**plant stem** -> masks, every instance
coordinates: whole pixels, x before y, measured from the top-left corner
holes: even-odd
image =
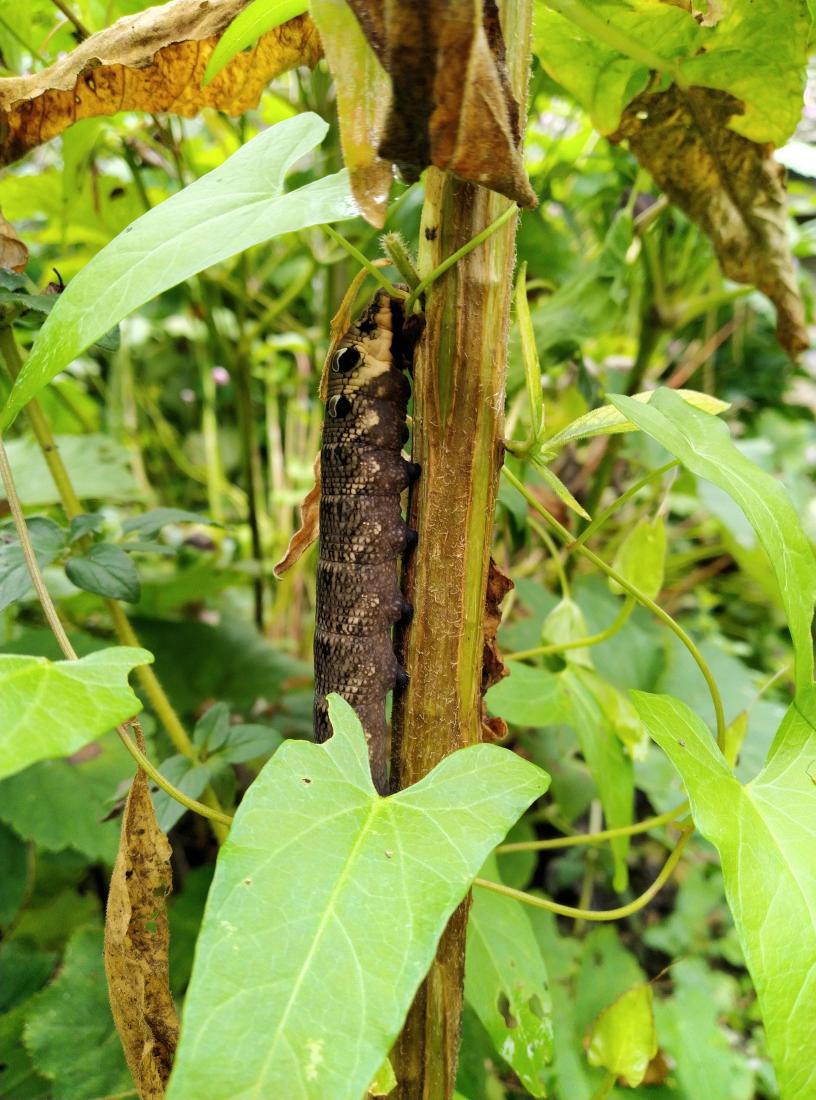
[[[518,212],[518,207],[514,203],[509,206],[488,225],[445,259],[424,277],[412,291],[405,302],[405,315],[410,315],[424,292],[446,272],[477,247],[485,241],[503,226]]]
[[[0,475],[14,522],[29,575],[47,620],[63,653],[70,659],[78,659],[45,585],[14,484],[13,477],[4,443],[0,435]]]
[[[554,563],[558,577],[562,598],[567,599],[570,597],[570,587],[566,571],[559,552],[554,542],[548,532],[535,520],[531,518],[530,525],[544,543],[547,548]]]
[[[631,825],[618,827],[587,834],[554,838],[546,840],[508,843],[499,846],[495,849],[499,853],[526,851],[552,850],[575,846],[599,844],[615,838],[635,835],[663,825],[671,823],[686,815],[689,808],[689,802],[685,801],[673,809]]]
[[[683,851],[694,830],[691,826],[683,831],[674,849],[666,861],[658,876],[648,889],[636,899],[626,905],[607,910],[591,910],[568,906],[509,887],[502,884],[479,878],[474,879],[474,885],[491,890],[537,908],[541,908],[561,916],[595,922],[606,922],[620,920],[630,916],[646,907],[670,878],[680,859]]]
[[[369,273],[393,298],[404,298],[405,294],[396,287],[382,272],[376,265],[330,225],[325,224],[320,227],[339,245],[356,260],[358,264],[366,269]]]
[[[507,654],[504,659],[517,661],[529,659],[533,657],[551,655],[574,649],[594,646],[607,640],[616,634],[626,622],[631,614],[636,602],[634,596],[628,595],[612,623],[602,631],[588,637],[561,643],[556,643],[524,651]]]
[[[414,382],[413,458],[423,470],[411,493],[409,524],[418,530],[418,544],[408,563],[403,586],[417,610],[395,647],[409,674],[408,688],[395,694],[393,720],[392,789],[402,789],[424,777],[444,756],[481,740],[481,684],[484,647],[484,621],[496,496],[502,459],[503,419],[516,212],[504,197],[431,168],[427,170],[418,262],[428,288],[425,332],[418,350]],[[450,1100],[454,1092],[463,1000],[465,941],[468,901],[456,910],[440,940],[435,960],[415,999],[392,1054],[398,1084],[392,1100]],[[526,102],[532,0],[505,0],[499,5],[511,83],[519,103]]]
[[[613,579],[627,592],[659,619],[677,636],[693,658],[705,679],[710,692],[716,719],[717,741],[718,746],[722,751],[725,745],[726,725],[722,701],[718,687],[709,667],[698,648],[683,628],[666,612],[593,552],[583,545],[574,544],[574,549],[605,574]],[[507,479],[568,545],[573,545],[574,541],[570,532],[554,518],[505,465],[502,472]]]
[[[639,493],[641,489],[667,472],[680,466],[680,462],[675,459],[648,473],[640,479],[594,518],[575,539],[572,539],[565,548],[569,552],[580,547],[625,503]]]

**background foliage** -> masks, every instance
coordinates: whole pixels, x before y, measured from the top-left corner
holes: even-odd
[[[593,534],[592,548],[675,617],[697,644],[719,688],[735,772],[706,804],[674,878],[649,907],[602,927],[528,908],[489,890],[477,891],[471,921],[459,1091],[468,1100],[550,1095],[566,1100],[598,1096],[738,1100],[780,1096],[757,1000],[724,891],[732,860],[717,819],[742,812],[746,784],[760,772],[793,693],[812,673],[794,674],[786,611],[801,655],[809,647],[808,566],[781,590],[762,548],[778,528],[740,508],[701,464],[699,445],[683,456],[656,424],[660,410],[624,411],[643,431],[552,441],[577,418],[603,406],[606,393],[635,393],[650,387],[691,388],[725,402],[736,454],[713,453],[713,467],[744,458],[785,483],[807,540],[815,540],[816,361],[808,350],[796,365],[775,341],[775,312],[763,294],[724,278],[708,237],[662,194],[628,149],[609,140],[654,67],[566,24],[559,4],[540,5],[527,134],[527,167],[540,207],[522,216],[518,245],[542,375],[549,468],[592,515],[675,455],[689,464],[650,479]],[[46,578],[79,656],[102,663],[114,639],[112,601],[122,601],[194,745],[192,754],[177,751],[140,681],[149,754],[186,794],[234,806],[280,743],[310,736],[313,553],[279,582],[271,574],[298,522],[297,505],[310,485],[322,414],[316,390],[332,316],[357,267],[311,220],[269,242],[258,211],[251,241],[237,242],[234,223],[221,232],[222,255],[254,245],[149,301],[129,279],[136,311],[107,336],[109,299],[89,297],[81,319],[98,343],[72,360],[67,344],[55,383],[38,394],[83,508],[68,525],[25,417],[18,418],[7,447]],[[676,755],[648,704],[632,705],[629,689],[675,697],[692,739],[715,719],[705,682],[679,639],[576,555],[554,554],[523,497],[507,481],[498,508],[495,558],[516,582],[498,638],[513,670],[487,701],[510,725],[509,745],[552,775],[551,790],[515,828],[509,840],[547,839],[627,824],[676,807],[685,797],[677,772],[650,735]],[[97,714],[99,737],[71,756],[20,763],[0,784],[0,1000],[0,1098],[77,1100],[135,1094],[109,1016],[100,933],[131,759],[107,727],[129,711],[120,694]],[[0,184],[1,209],[31,251],[24,277],[2,272],[0,311],[25,351],[51,308],[50,281],[69,280],[135,219],[215,168],[270,126],[311,110],[331,123],[324,141],[294,151],[284,189],[317,188],[342,169],[334,87],[323,64],[281,77],[237,120],[209,109],[193,120],[128,113],[80,122],[13,168]],[[788,235],[807,312],[814,264],[812,98],[799,124],[802,82],[774,83],[754,64],[729,69],[721,60],[747,49],[799,72],[806,60],[806,5],[778,4],[781,32],[736,16],[690,28],[677,5],[592,5],[695,82],[745,99],[738,131],[755,141],[784,145],[777,157],[790,168]],[[653,881],[675,838],[660,824],[642,835],[596,846],[498,854],[480,874],[572,906],[625,906]],[[207,823],[157,793],[155,809],[173,844],[170,971],[174,995],[184,997],[217,849]],[[59,658],[24,575],[11,523],[4,519],[0,537],[1,652]],[[42,67],[75,44],[71,28],[47,0],[33,0],[0,13],[0,53],[9,74]],[[507,468],[571,531],[583,528],[545,471],[512,457]],[[518,327],[513,328],[507,436],[526,439],[532,429]],[[398,185],[384,226],[416,244],[422,185]],[[146,6],[133,0],[74,0],[73,9],[92,31]],[[811,843],[812,806],[802,801],[801,834],[778,833],[791,867]],[[343,231],[367,257],[380,254],[376,231],[355,219]],[[191,220],[188,250],[211,248],[218,228]],[[804,951],[802,919],[781,915],[779,929]],[[795,514],[772,553],[775,568],[794,540]],[[596,51],[589,74],[575,65],[575,49]],[[790,1098],[808,1096],[805,1080],[785,1083]],[[70,720],[73,702],[62,687],[60,721]]]

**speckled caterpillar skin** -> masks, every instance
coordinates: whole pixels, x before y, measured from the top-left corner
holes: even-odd
[[[321,453],[320,549],[317,579],[316,626],[314,644],[315,681],[314,730],[317,743],[331,737],[325,695],[336,691],[352,705],[365,729],[374,784],[381,793],[387,793],[388,733],[385,710],[386,697],[402,673],[393,652],[391,626],[409,611],[398,586],[396,560],[412,539],[400,509],[400,496],[418,469],[400,455],[407,436],[406,417],[410,386],[403,370],[410,368],[413,343],[404,332],[401,302],[382,291],[340,341],[329,364],[328,389]]]

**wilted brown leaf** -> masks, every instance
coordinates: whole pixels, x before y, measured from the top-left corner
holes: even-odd
[[[370,44],[391,78],[393,91],[388,117],[378,155],[396,164],[408,179],[414,179],[429,164],[506,195],[524,206],[535,206],[537,201],[524,171],[520,148],[520,113],[506,73],[503,42],[495,0],[429,0],[424,4],[408,4],[393,0],[348,0]]]
[[[169,842],[157,825],[145,774],[139,768],[134,778],[124,812],[119,852],[113,872],[108,900],[105,933],[105,963],[113,1018],[141,1100],[162,1100],[178,1037],[178,1021],[169,986],[168,956],[169,934],[165,900],[172,887]]]
[[[328,63],[334,77],[337,93],[339,124],[344,161],[349,171],[353,194],[363,216],[377,228],[383,227],[393,173],[391,163],[378,156],[377,147],[383,129],[390,101],[390,84],[388,78],[368,44],[359,23],[348,6],[331,0],[312,0],[311,13],[319,31]]]
[[[300,16],[265,34],[252,50],[238,54],[209,86],[202,87],[203,73],[220,34],[250,0],[176,0],[121,19],[114,25],[88,38],[67,56],[41,73],[0,80],[0,166],[7,165],[38,145],[46,142],[80,119],[113,114],[125,110],[173,113],[189,117],[208,106],[236,115],[255,105],[269,80],[298,64],[313,66],[321,54],[318,32],[307,15]]]
[[[498,647],[496,635],[502,616],[500,605],[507,594],[515,587],[510,577],[503,573],[491,557],[490,561],[485,604],[484,627],[484,644],[481,685],[481,693],[483,697],[489,688],[508,675],[508,671]],[[482,736],[485,741],[501,740],[507,735],[508,729],[504,720],[498,717],[490,718],[482,701],[481,708]]]
[[[315,483],[303,500],[300,507],[301,519],[300,527],[293,533],[284,556],[273,568],[274,575],[279,578],[292,567],[319,536],[320,476],[320,455],[318,454],[314,464]]]
[[[777,334],[780,344],[794,357],[809,345],[788,237],[783,168],[772,158],[772,147],[752,142],[727,127],[731,118],[742,111],[740,102],[724,92],[699,87],[681,91],[672,85],[667,91],[641,94],[625,109],[619,129],[610,138],[615,141],[627,140],[635,156],[672,200],[703,229],[712,242],[724,274],[735,281],[756,286],[768,296],[777,308]]]
[[[28,261],[29,253],[28,249],[19,237],[13,225],[4,218],[0,211],[0,268],[5,268],[19,273],[23,272]]]

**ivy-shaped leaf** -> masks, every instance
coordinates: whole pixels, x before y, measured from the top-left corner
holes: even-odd
[[[206,1095],[209,1100],[230,1100],[253,1093],[297,1100],[360,1100],[394,1041],[448,919],[489,852],[528,805],[547,788],[547,775],[507,750],[485,744],[464,749],[446,758],[421,782],[386,799],[377,795],[371,780],[364,734],[352,709],[334,695],[329,705],[335,735],[324,745],[289,741],[275,754],[243,799],[219,859],[207,906],[182,1022],[181,1040],[166,1100]]]
[[[12,775],[36,761],[72,754],[103,733],[141,710],[141,703],[128,684],[128,673],[137,665],[152,662],[152,655],[145,650],[126,647],[116,647],[94,652],[79,660],[52,662],[44,658],[6,654],[0,655],[0,777]]]

